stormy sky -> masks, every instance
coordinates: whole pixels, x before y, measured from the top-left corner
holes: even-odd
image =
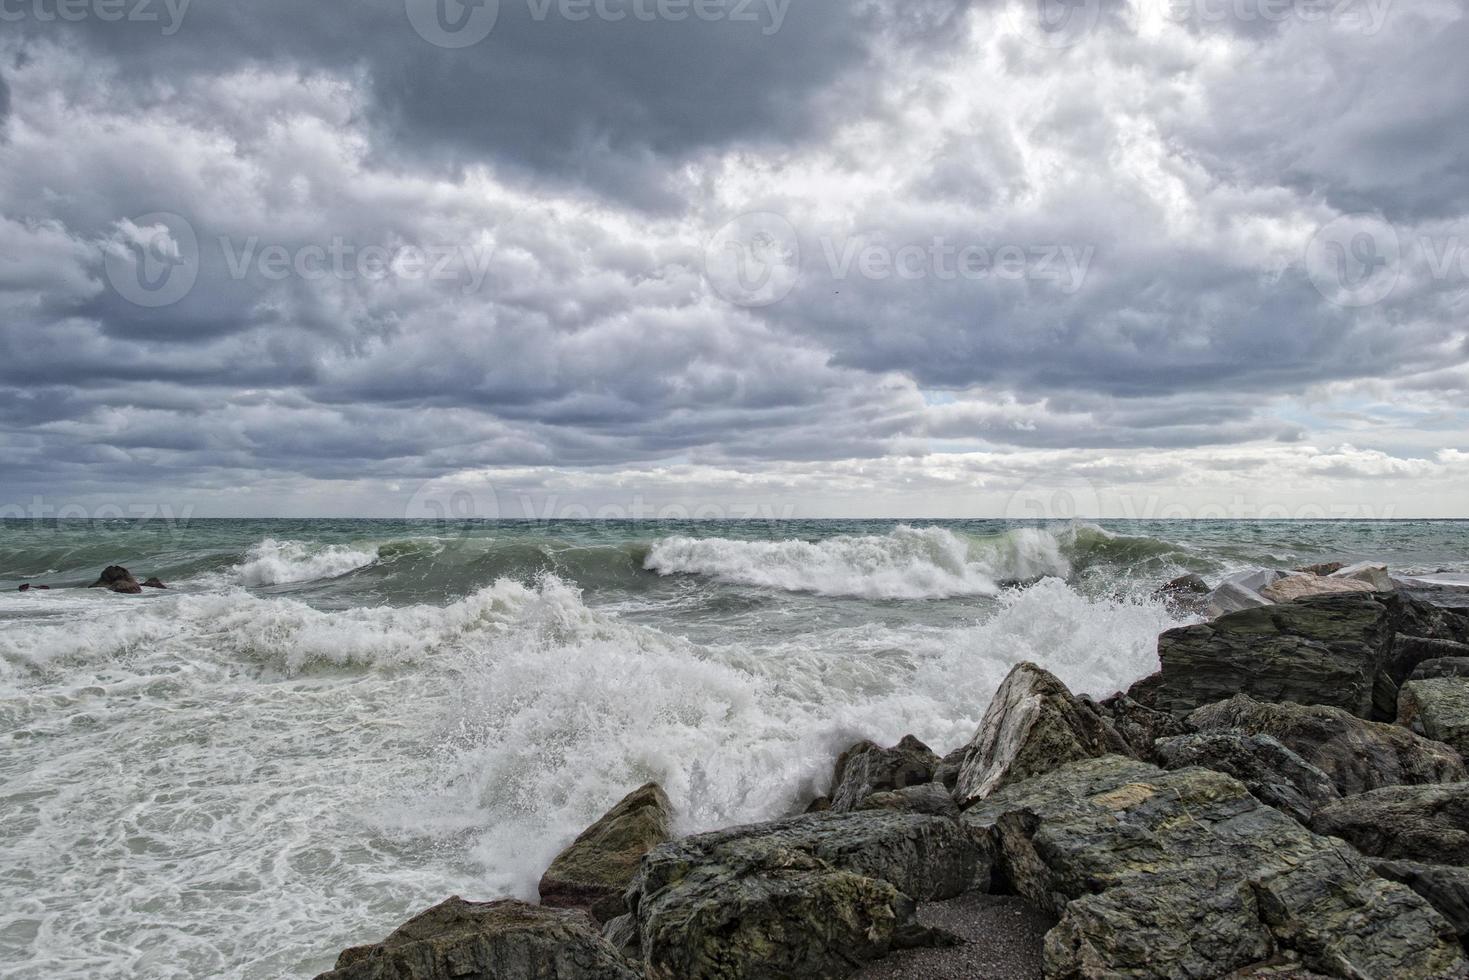
[[[1469,517],[1469,17],[1463,0],[474,0],[0,0],[0,504],[5,516],[93,515],[838,516]]]

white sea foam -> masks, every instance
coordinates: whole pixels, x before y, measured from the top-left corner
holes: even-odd
[[[252,547],[242,562],[230,571],[234,578],[241,585],[253,587],[292,584],[337,577],[368,566],[379,560],[377,547],[364,548],[338,544],[315,544],[289,540],[283,541],[267,538]]]
[[[1021,528],[987,540],[970,539],[939,527],[916,528],[900,526],[887,535],[838,536],[817,541],[790,540],[777,542],[710,538],[672,537],[655,542],[646,560],[646,567],[663,575],[687,574],[708,576],[718,581],[796,592],[875,599],[936,599],[960,596],[993,596],[1002,582],[1033,579],[1045,575],[1067,576],[1071,570],[1055,534],[1043,529]]]

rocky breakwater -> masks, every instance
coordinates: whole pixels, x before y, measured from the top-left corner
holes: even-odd
[[[1077,696],[1037,664],[1017,664],[996,694],[971,742],[942,757],[912,736],[890,748],[862,741],[842,755],[815,813],[681,838],[671,838],[672,808],[657,786],[641,787],[568,846],[541,881],[544,904],[447,902],[414,919],[380,943],[346,951],[323,980],[436,980],[440,978],[717,980],[856,977],[1224,977],[1469,978],[1462,937],[1469,935],[1469,785],[1451,709],[1467,688],[1442,696],[1418,683],[1469,685],[1469,658],[1435,656],[1466,642],[1466,617],[1392,593],[1351,590],[1246,609],[1160,637],[1160,673],[1102,702]],[[1012,949],[1016,931],[985,911],[999,901],[1025,908],[1042,941],[1003,960],[979,954]]]

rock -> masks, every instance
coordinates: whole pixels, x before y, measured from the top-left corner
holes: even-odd
[[[29,584],[21,584],[18,589],[19,592],[29,592],[33,587]]]
[[[1357,592],[1371,592],[1375,589],[1368,583],[1352,579],[1329,578],[1312,575],[1292,575],[1274,582],[1264,588],[1260,593],[1264,598],[1276,603],[1288,602],[1305,596]]]
[[[861,811],[887,810],[954,817],[959,815],[959,808],[949,790],[940,783],[933,782],[925,784],[872,794],[863,800],[856,809]]]
[[[1373,562],[1361,562],[1340,569],[1330,574],[1331,578],[1341,580],[1353,580],[1363,582],[1376,591],[1389,592],[1395,590],[1396,586],[1385,565]]]
[[[1116,753],[1127,754],[1129,748],[1101,712],[1074,697],[1054,675],[1029,662],[1014,667],[994,696],[970,745],[962,766],[955,794],[961,806],[968,806],[1004,786],[1049,771],[1066,762]]]
[[[859,742],[841,755],[836,764],[830,793],[832,810],[840,813],[856,809],[863,800],[872,794],[930,782],[941,760],[922,742],[909,734],[891,749],[884,749],[870,741]]]
[[[1436,641],[1445,647],[1458,648],[1462,647],[1464,651],[1463,655],[1448,656],[1422,661],[1414,669],[1409,676],[1408,681],[1450,677],[1469,677],[1469,647],[1462,644],[1454,644],[1447,641]]]
[[[1007,786],[965,813],[962,821],[996,843],[996,879],[1060,919],[1045,941],[1046,977],[1217,977],[1237,971],[1285,968],[1295,977],[1308,970],[1339,977],[1448,977],[1469,969],[1449,924],[1418,895],[1373,873],[1366,860],[1344,844],[1316,834],[1252,796],[1242,783],[1224,774],[1194,767],[1170,772],[1134,760],[1114,756],[1075,762],[1031,780]]]
[[[1462,945],[1469,941],[1469,869],[1453,866],[1406,861],[1384,860],[1369,861],[1375,871],[1384,878],[1404,884],[1429,902],[1454,927]]]
[[[1277,569],[1257,569],[1251,571],[1236,573],[1225,578],[1222,585],[1233,585],[1250,592],[1259,593],[1267,586],[1292,573]]]
[[[1255,591],[1231,582],[1225,582],[1210,593],[1203,603],[1203,614],[1206,618],[1214,619],[1229,613],[1271,605],[1270,601]]]
[[[1126,694],[1118,693],[1100,703],[1098,707],[1111,721],[1114,728],[1131,750],[1127,754],[1148,761],[1156,761],[1153,757],[1155,743],[1159,739],[1186,734],[1188,730],[1184,723],[1165,712],[1158,711],[1143,704]]]
[[[341,953],[334,970],[320,975],[316,980],[470,980],[475,977],[499,980],[634,980],[639,976],[595,930],[590,920],[581,912],[547,909],[518,902],[471,903],[455,897],[423,913],[399,928],[382,943],[349,949]]]
[[[1147,697],[1133,695],[1138,701],[1178,715],[1241,692],[1262,700],[1336,705],[1360,716],[1390,720],[1396,716],[1397,687],[1429,651],[1400,640],[1400,636],[1458,640],[1458,632],[1466,628],[1452,613],[1395,594],[1363,593],[1304,597],[1295,601],[1232,613],[1212,622],[1169,630],[1158,638],[1162,677],[1148,681]]]
[[[1469,866],[1469,782],[1422,786],[1392,786],[1335,801],[1320,808],[1311,821],[1311,828],[1320,833],[1342,838],[1364,853],[1375,857]]]
[[[814,799],[804,808],[803,812],[808,814],[830,812],[832,808],[831,799],[827,796],[819,796]]]
[[[645,859],[626,897],[637,924],[647,977],[657,980],[701,980],[705,978],[846,977],[858,965],[894,950],[945,942],[945,937],[915,923],[915,902],[952,897],[989,882],[989,857],[978,841],[954,820],[913,814],[872,811],[812,815],[691,837],[658,846]]]
[[[152,577],[143,582],[142,584],[144,588],[163,589],[169,588],[157,577]]]
[[[1296,569],[1296,571],[1305,574],[1310,574],[1320,576],[1328,576],[1340,570],[1345,567],[1345,563],[1337,561],[1332,561],[1306,566]]]
[[[1154,748],[1159,764],[1169,770],[1197,766],[1227,774],[1241,781],[1257,799],[1305,823],[1319,806],[1339,798],[1340,794],[1329,776],[1269,735],[1247,735],[1231,731],[1178,736],[1159,740]]]
[[[631,793],[585,831],[554,860],[540,881],[539,890],[542,904],[549,907],[586,909],[598,922],[606,922],[626,912],[623,896],[644,854],[671,838],[671,804],[658,784],[650,783]]]
[[[1398,723],[1423,736],[1447,744],[1463,755],[1469,751],[1469,678],[1451,676],[1408,681],[1400,690],[1398,706]]]
[[[109,566],[104,570],[99,578],[90,588],[106,588],[113,592],[125,594],[140,594],[143,588],[126,568],[119,566]]]
[[[944,756],[934,773],[934,782],[940,783],[952,791],[957,785],[964,758],[967,753],[968,748],[967,744]]]
[[[1243,694],[1197,710],[1188,716],[1188,723],[1201,732],[1241,732],[1251,735],[1269,735],[1328,776],[1344,796],[1392,785],[1434,783],[1466,779],[1464,764],[1458,753],[1445,744],[1424,739],[1399,726],[1362,720],[1338,708],[1320,705],[1270,704],[1258,702]]]
[[[1206,598],[1211,590],[1206,581],[1198,574],[1187,574],[1174,579],[1160,587],[1154,592],[1154,598],[1161,600],[1177,611],[1196,614],[1202,611],[1206,603]]]

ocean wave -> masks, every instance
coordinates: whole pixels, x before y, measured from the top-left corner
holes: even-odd
[[[255,587],[293,584],[338,577],[374,564],[380,559],[379,549],[373,546],[361,547],[338,544],[327,544],[267,538],[250,548],[243,561],[229,571],[240,585]]]

